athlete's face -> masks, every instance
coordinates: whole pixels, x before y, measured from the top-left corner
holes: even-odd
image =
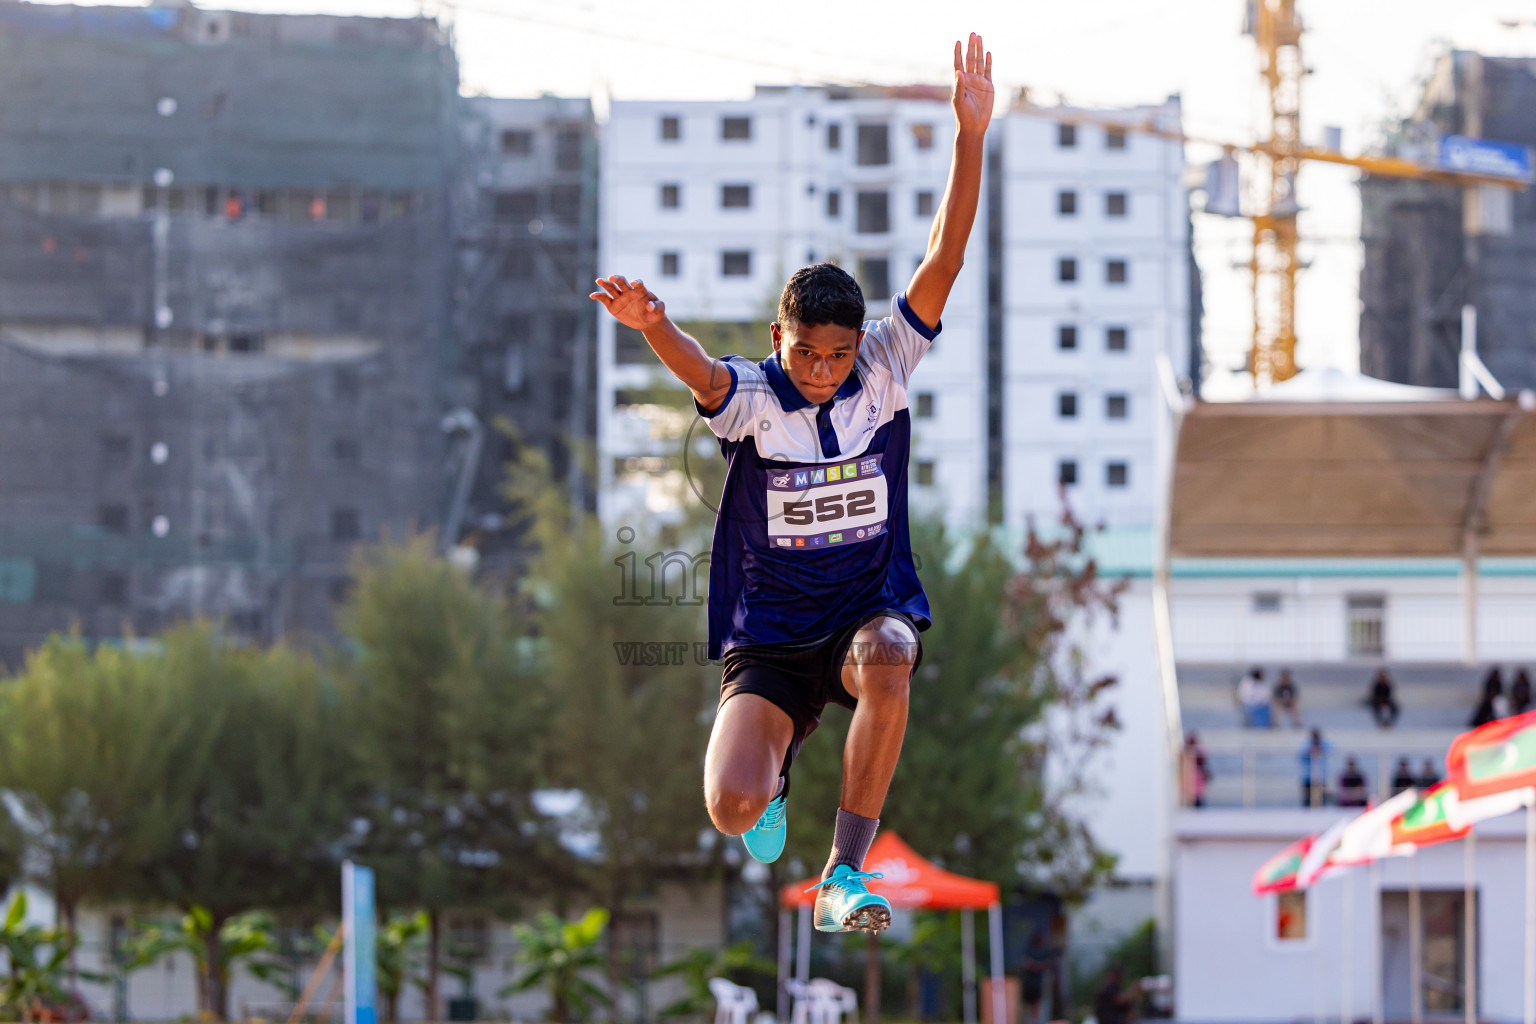
[[[831,324],[810,325],[774,322],[770,327],[774,348],[787,375],[806,399],[816,405],[831,400],[852,371],[864,331]]]

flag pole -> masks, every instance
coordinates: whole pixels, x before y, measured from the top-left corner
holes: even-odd
[[[1466,1024],[1477,1024],[1477,925],[1475,871],[1475,831],[1469,831],[1465,840],[1464,939],[1465,950],[1464,957],[1465,968],[1463,983],[1465,1018]]]
[[[1409,971],[1411,1024],[1423,1024],[1422,973],[1422,914],[1416,852],[1409,860]]]
[[[1352,874],[1347,874],[1341,879],[1342,895],[1342,929],[1343,945],[1341,958],[1342,968],[1342,989],[1341,1024],[1351,1024],[1353,1017],[1353,993],[1352,989],[1353,951],[1353,921]]]
[[[1381,948],[1380,896],[1381,882],[1379,861],[1373,859],[1369,865],[1370,891],[1371,904],[1366,917],[1371,933],[1371,940],[1368,944],[1372,958],[1370,975],[1372,980],[1371,1006],[1373,1024],[1384,1024],[1382,961]]]
[[[1526,874],[1525,885],[1526,907],[1525,936],[1525,991],[1524,1024],[1536,1024],[1536,800],[1532,800],[1533,794],[1528,791],[1526,809]]]

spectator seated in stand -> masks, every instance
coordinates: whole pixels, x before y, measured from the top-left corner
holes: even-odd
[[[1244,714],[1244,725],[1249,728],[1270,728],[1272,724],[1271,717],[1271,696],[1269,687],[1264,681],[1264,674],[1261,668],[1255,667],[1239,681],[1237,688],[1237,701]]]
[[[1532,685],[1528,671],[1522,667],[1516,673],[1510,689],[1509,700],[1509,714],[1521,714],[1532,709]]]
[[[1414,787],[1418,784],[1407,757],[1402,757],[1398,760],[1391,779],[1391,789],[1394,794]]]
[[[1333,745],[1323,737],[1320,728],[1313,727],[1307,742],[1303,744],[1299,753],[1301,796],[1301,807],[1322,806],[1326,798],[1328,757]]]
[[[1207,754],[1199,742],[1196,732],[1191,732],[1187,735],[1184,748],[1181,753],[1180,774],[1181,794],[1184,806],[1204,807],[1205,792],[1210,778]]]
[[[1345,767],[1339,779],[1339,807],[1363,807],[1367,805],[1368,799],[1366,779],[1355,757],[1351,756],[1347,758]]]
[[[1481,696],[1469,724],[1473,729],[1504,717],[1508,712],[1508,702],[1503,692],[1502,674],[1499,666],[1493,666],[1485,677]]]
[[[1419,789],[1427,790],[1440,782],[1441,778],[1440,773],[1433,759],[1426,757],[1422,763],[1417,781]]]
[[[1400,708],[1395,699],[1392,681],[1385,668],[1378,670],[1372,682],[1369,694],[1365,702],[1370,709],[1377,726],[1381,728],[1389,728],[1394,724],[1400,712]]]
[[[1282,668],[1273,690],[1272,696],[1277,722],[1280,714],[1284,714],[1292,727],[1299,729],[1302,725],[1299,709],[1299,689],[1288,668]]]

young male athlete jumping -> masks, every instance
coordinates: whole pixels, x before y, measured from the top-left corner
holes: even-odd
[[[772,863],[784,849],[790,766],[828,701],[852,709],[832,848],[818,891],[814,919],[819,931],[881,930],[890,924],[890,904],[866,887],[872,876],[862,871],[904,739],[910,679],[922,655],[918,633],[930,626],[929,607],[911,558],[906,487],[911,432],[906,389],[913,370],[940,329],[940,316],[959,271],[977,209],[984,155],[983,142],[994,104],[990,54],[974,33],[965,48],[955,43],[952,104],[958,125],[949,177],[924,258],[885,319],[865,322],[865,301],[854,279],[830,262],[803,268],[790,277],[770,331],[774,354],[758,364],[734,355],[716,361],[666,317],[664,302],[641,282],[609,276],[592,295],[620,322],[640,331],[665,366],[690,389],[729,465],[713,538],[709,592],[709,655],[724,662],[720,703],[705,759],[705,798],[718,830],[742,837],[753,858]]]

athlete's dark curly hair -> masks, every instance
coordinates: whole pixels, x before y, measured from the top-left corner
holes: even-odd
[[[779,323],[786,327],[796,324],[811,326],[830,324],[858,330],[863,326],[866,308],[863,295],[855,279],[835,264],[825,262],[801,268],[791,276],[781,295],[777,316]]]

